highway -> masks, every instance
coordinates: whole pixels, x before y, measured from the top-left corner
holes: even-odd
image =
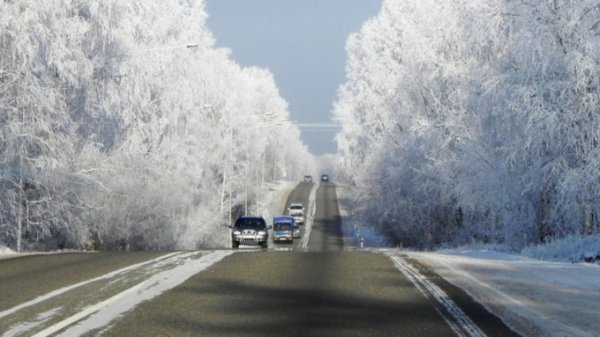
[[[306,248],[296,243],[292,250],[250,249],[189,252],[120,254],[125,257],[118,260],[119,253],[73,254],[19,258],[0,261],[0,336],[322,336],[511,336],[518,336],[463,292],[449,284],[416,261],[412,261],[396,252],[362,250],[344,246],[341,236],[342,226],[334,183],[324,183],[314,189],[312,184],[302,182],[290,195],[285,207],[291,202],[309,204],[311,191],[315,191],[314,217]],[[62,291],[50,297],[57,288]]]

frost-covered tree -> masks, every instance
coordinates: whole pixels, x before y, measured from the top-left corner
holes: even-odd
[[[599,119],[596,102],[598,98],[598,1],[554,1],[538,3],[526,1],[403,1],[387,0],[377,17],[366,23],[360,33],[350,37],[348,44],[347,82],[341,87],[335,112],[343,127],[337,139],[343,166],[355,187],[357,198],[365,202],[362,217],[405,243],[423,247],[449,242],[481,241],[505,243],[516,247],[570,233],[597,233],[598,187],[597,171]]]
[[[78,43],[77,37],[64,35],[64,28],[72,26],[77,31],[79,22],[64,5],[53,6],[52,11],[59,14],[57,19],[45,10],[29,10],[27,5],[2,2],[0,6],[1,13],[0,46],[0,148],[0,179],[1,192],[0,209],[0,228],[3,240],[15,243],[16,248],[20,250],[22,239],[34,244],[50,236],[59,246],[78,240],[78,229],[73,227],[74,223],[70,221],[78,211],[78,201],[62,183],[71,179],[69,173],[69,160],[74,152],[73,144],[74,130],[63,98],[69,87],[76,86],[90,69],[86,63],[74,63],[72,52],[62,47]],[[71,200],[70,205],[57,202],[65,199]],[[40,5],[49,10],[50,3]]]
[[[301,143],[298,130],[288,121],[287,105],[278,92],[272,76],[266,70],[241,68],[232,60],[227,50],[215,49],[213,39],[205,24],[206,16],[203,1],[122,2],[85,0],[64,2],[27,1],[0,1],[0,192],[0,240],[16,248],[90,247],[104,249],[163,249],[177,247],[193,248],[199,245],[220,245],[226,242],[223,227],[232,212],[235,217],[247,205],[255,205],[271,175],[261,178],[255,189],[246,192],[247,180],[257,182],[257,171],[273,172],[277,161],[269,160],[276,151],[282,156],[295,151],[289,158],[290,165],[309,165],[315,161]]]

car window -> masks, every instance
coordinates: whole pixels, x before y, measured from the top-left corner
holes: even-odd
[[[260,219],[238,219],[238,221],[236,221],[235,227],[254,228],[264,228],[265,224],[264,220]]]
[[[275,230],[290,230],[291,228],[290,224],[288,223],[275,223],[274,226]]]
[[[289,209],[300,210],[304,207],[297,205],[293,205],[289,207],[291,208]]]

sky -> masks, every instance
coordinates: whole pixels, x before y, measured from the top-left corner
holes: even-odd
[[[208,24],[216,40],[216,46],[231,49],[234,60],[242,66],[256,66],[269,69],[273,73],[281,94],[288,103],[291,117],[301,128],[303,141],[314,155],[334,153],[338,150],[334,140],[337,129],[330,127],[315,127],[315,125],[332,124],[331,120],[333,105],[336,100],[338,87],[344,83],[346,58],[345,46],[348,36],[353,32],[358,32],[364,22],[376,15],[380,9],[382,0],[205,0],[209,15]]]

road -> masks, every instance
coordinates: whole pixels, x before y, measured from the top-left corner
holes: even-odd
[[[295,240],[292,246],[294,250],[305,250],[317,252],[334,251],[339,251],[343,250],[342,230],[342,223],[338,206],[336,191],[334,183],[322,183],[318,184],[301,182],[297,186],[289,195],[281,214],[287,214],[287,209],[291,203],[302,203],[305,207],[305,220],[304,224],[300,226],[303,238]],[[275,248],[280,249],[291,248],[289,243],[280,243],[271,245]],[[311,203],[311,192],[317,187],[314,204]],[[310,213],[314,212],[311,207],[315,207],[314,216]]]
[[[86,335],[119,336],[483,336],[518,336],[460,290],[452,286],[415,261],[411,261],[399,253],[358,250],[342,246],[340,218],[334,184],[327,183],[319,186],[315,196],[314,221],[306,249],[296,246],[291,250],[232,250],[173,253],[161,256],[128,255],[130,260],[118,266],[135,265],[109,275],[86,266],[84,274],[66,277],[88,263],[60,265],[60,275],[36,261],[47,261],[45,256],[0,261],[0,293],[10,301],[0,307],[0,329],[2,336],[29,336],[41,331],[37,336],[63,335],[68,336]],[[66,287],[80,281],[85,284],[49,298],[12,311],[16,304],[41,295],[57,287]],[[12,301],[13,293],[18,293],[18,283],[22,282],[32,289],[45,284],[46,275],[54,275],[54,284],[30,295],[21,295]],[[25,263],[34,269],[35,280],[27,279],[25,273],[18,273],[17,281],[4,283],[16,276],[3,277],[9,270]],[[287,201],[308,201],[312,184],[300,184]],[[182,275],[179,280],[164,281],[178,275]],[[88,258],[103,255],[83,254]],[[95,276],[97,281],[85,283]],[[70,254],[72,259],[80,254]]]

